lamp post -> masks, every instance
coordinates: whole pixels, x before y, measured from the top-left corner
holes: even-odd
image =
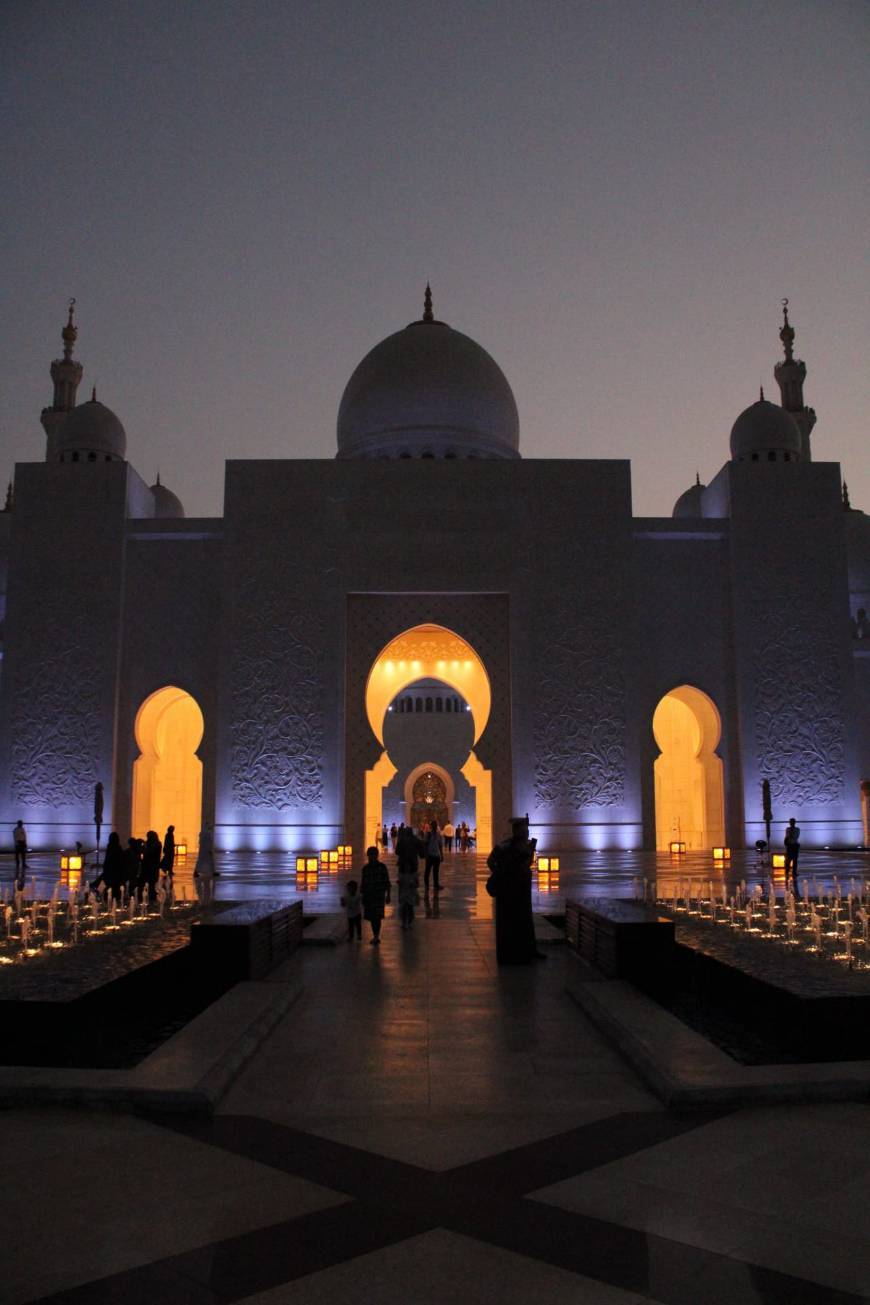
[[[103,822],[104,800],[104,791],[102,782],[98,781],[95,785],[94,796],[94,821],[96,829],[96,853],[94,865],[98,869],[100,865],[100,845],[101,827]]]

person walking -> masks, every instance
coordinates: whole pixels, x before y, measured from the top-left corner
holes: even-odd
[[[163,842],[163,853],[159,868],[164,872],[168,880],[172,881],[175,853],[174,825],[170,824],[167,828]]]
[[[393,853],[395,854],[398,834],[398,830],[394,820],[390,828],[390,840]]]
[[[390,881],[387,868],[378,858],[378,847],[370,846],[367,850],[367,862],[362,871],[360,887],[363,904],[364,915],[371,925],[372,937],[370,941],[372,945],[379,945],[382,923],[385,912],[385,905],[391,901]]]
[[[423,849],[420,841],[410,828],[403,827],[399,834],[396,850],[398,865],[398,898],[403,931],[413,927],[419,884],[419,859]]]
[[[27,835],[23,822],[20,818],[14,828],[13,835],[15,866],[15,874],[16,884],[19,880],[23,884],[27,867]]]
[[[352,879],[347,883],[345,892],[340,901],[345,910],[347,922],[347,941],[351,942],[354,938],[361,941],[362,900],[357,881]]]
[[[121,898],[121,890],[125,882],[126,873],[125,864],[125,855],[117,832],[112,831],[109,835],[104,855],[102,870],[102,881],[105,887],[107,896],[117,901]]]
[[[784,839],[785,853],[785,870],[786,888],[788,885],[790,872],[794,887],[793,891],[797,901],[800,896],[798,886],[797,869],[800,846],[800,828],[796,823],[796,819],[791,817],[785,831]]]
[[[448,820],[443,827],[442,831],[444,842],[445,851],[452,853],[453,847],[454,827],[452,823]]]
[[[156,897],[156,887],[159,876],[159,872],[162,849],[161,842],[155,830],[148,830],[146,836],[140,871],[140,885],[142,889],[143,900],[154,901]]]
[[[491,872],[486,888],[495,901],[496,943],[497,962],[501,965],[529,963],[533,961],[546,959],[545,954],[537,950],[531,900],[531,867],[537,841],[529,839],[528,818],[517,817],[511,820],[512,837],[496,845],[488,858],[487,864]]]
[[[441,862],[443,858],[443,839],[439,831],[437,821],[433,819],[425,838],[425,857],[424,885],[427,895],[429,891],[431,873],[434,883],[434,890],[436,894],[441,892],[441,886],[439,880]]]

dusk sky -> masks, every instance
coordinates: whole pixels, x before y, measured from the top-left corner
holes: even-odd
[[[338,400],[353,368],[375,343],[421,314],[424,282],[432,281],[436,315],[481,343],[502,366],[517,398],[525,457],[630,457],[636,515],[666,515],[698,471],[706,483],[727,458],[730,425],[763,387],[775,401],[782,296],[789,296],[798,356],[809,366],[804,399],[817,410],[813,458],[841,462],[854,505],[869,511],[866,253],[870,5],[836,0],[475,3],[360,2],[57,3],[6,0],[1,9],[5,335],[0,378],[0,476],[45,456],[39,411],[51,401],[50,361],[59,355],[67,300],[76,296],[83,401],[93,385],[126,426],[129,461],[150,484],[158,469],[192,516],[220,515],[226,458],[333,457]]]

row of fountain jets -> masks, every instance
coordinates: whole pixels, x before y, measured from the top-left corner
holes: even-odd
[[[635,897],[677,916],[684,915],[790,946],[802,948],[808,953],[844,963],[851,969],[870,969],[870,881],[850,879],[848,889],[835,876],[829,893],[814,880],[802,879],[800,898],[787,888],[782,903],[778,901],[773,880],[768,881],[766,902],[764,887],[758,883],[749,891],[745,880],[740,881],[733,895],[729,895],[724,882],[717,893],[715,882],[692,879],[635,880]]]
[[[17,959],[35,956],[46,950],[57,950],[151,920],[166,919],[170,912],[183,911],[191,906],[183,886],[177,897],[170,880],[157,886],[152,902],[147,893],[127,892],[126,886],[121,889],[119,898],[103,902],[100,894],[75,885],[69,885],[66,899],[62,895],[65,885],[56,881],[50,899],[39,900],[34,879],[29,900],[24,889],[16,889],[8,901],[8,886],[4,886],[0,903],[5,929],[5,945],[0,956],[0,964],[11,964]]]

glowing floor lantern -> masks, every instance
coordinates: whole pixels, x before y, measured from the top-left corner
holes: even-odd
[[[176,859],[186,858],[188,854],[188,847],[186,842],[180,842],[175,845],[175,855]]]
[[[337,867],[339,859],[339,855],[337,850],[331,850],[329,853],[329,865],[332,870]]]
[[[339,858],[344,859],[350,859],[352,856],[352,845],[338,845],[337,852]]]
[[[551,856],[539,856],[537,859],[537,865],[539,873],[548,874],[551,872],[558,873],[560,868],[560,858]]]
[[[66,882],[71,888],[76,888],[80,884],[83,867],[83,856],[79,853],[67,853],[61,850],[60,863],[60,872],[61,882]]]
[[[785,869],[786,865],[786,858],[784,853],[772,853],[771,864],[773,869]]]
[[[669,850],[672,855],[682,855],[686,853],[687,846],[685,842],[679,841],[671,841],[669,844]]]
[[[731,849],[727,847],[713,847],[712,852],[714,861],[723,861],[731,859]]]
[[[318,868],[318,857],[309,855],[301,855],[296,857],[296,870],[297,874],[312,874],[316,875]]]
[[[319,851],[319,862],[321,866],[328,866],[330,854],[326,848]]]

